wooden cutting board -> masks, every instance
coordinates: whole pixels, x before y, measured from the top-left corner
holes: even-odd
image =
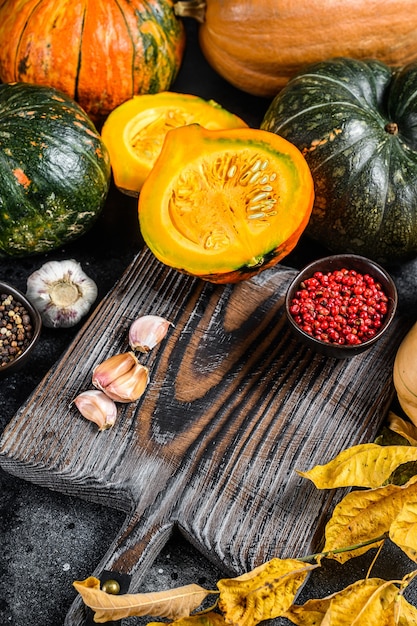
[[[295,472],[326,462],[345,447],[372,440],[379,428],[393,396],[391,371],[396,350],[407,329],[398,316],[386,338],[371,350],[349,360],[337,360],[314,354],[297,342],[287,326],[283,306],[286,290],[296,271],[280,266],[244,283],[222,286],[209,284],[164,267],[145,249],[134,261],[78,334],[71,346],[14,417],[0,440],[0,463],[6,471],[34,483],[126,511],[126,522],[94,574],[99,577],[104,570],[130,577],[130,592],[138,591],[140,581],[176,527],[204,554],[231,575],[243,572],[275,556],[288,557],[304,556],[317,549],[329,512],[342,493],[320,491]],[[151,381],[145,394],[138,403],[120,405],[116,426],[104,432],[80,416],[71,402],[79,392],[91,388],[91,369],[111,355],[128,350],[127,331],[134,318],[146,314],[159,314],[175,324],[162,344],[141,361],[150,367]],[[85,623],[84,608],[77,598],[65,621],[72,626]]]

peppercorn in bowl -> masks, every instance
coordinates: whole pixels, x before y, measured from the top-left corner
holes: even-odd
[[[42,326],[41,318],[39,313],[23,293],[7,283],[0,282],[0,376],[3,377],[17,371],[27,363],[39,338]]]
[[[348,254],[340,254],[319,259],[304,267],[293,280],[287,291],[285,305],[286,314],[291,328],[300,341],[317,352],[334,358],[347,358],[358,354],[370,348],[379,340],[390,325],[396,313],[398,298],[395,284],[388,272],[372,260],[358,255]]]

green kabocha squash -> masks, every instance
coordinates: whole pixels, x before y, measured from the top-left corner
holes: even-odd
[[[105,203],[110,183],[110,162],[108,153],[94,125],[84,111],[70,98],[55,89],[33,84],[15,83],[0,85],[0,256],[24,256],[53,250],[85,233],[94,223]]]
[[[296,145],[304,155],[312,173],[315,186],[315,202],[306,233],[332,251],[362,254],[387,264],[417,256],[417,64],[413,63],[394,71],[380,62],[371,60],[367,62],[344,58],[335,58],[308,67],[291,80],[272,102],[261,124],[262,128],[278,134]]]

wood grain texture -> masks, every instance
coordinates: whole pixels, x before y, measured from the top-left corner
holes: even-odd
[[[341,361],[317,355],[300,345],[287,327],[283,305],[286,290],[296,271],[280,266],[241,284],[218,286],[166,269],[145,249],[132,263],[118,283],[97,308],[65,354],[11,421],[0,440],[0,462],[5,471],[43,486],[126,511],[126,522],[94,574],[98,576],[105,569],[132,575],[131,592],[137,590],[140,581],[174,529],[178,528],[202,553],[232,575],[249,569],[274,556],[304,556],[317,548],[329,512],[342,493],[321,491],[295,473],[329,460],[343,448],[373,439],[385,416],[393,394],[392,365],[399,343],[407,329],[398,317],[386,338],[365,354]],[[127,330],[135,317],[150,313],[164,316],[175,324],[165,341],[140,360],[150,368],[151,383],[138,403],[120,405],[116,426],[103,432],[80,416],[71,402],[79,392],[91,387],[91,372],[96,364],[113,354],[128,351]],[[72,626],[86,623],[82,605],[77,599],[65,622]]]

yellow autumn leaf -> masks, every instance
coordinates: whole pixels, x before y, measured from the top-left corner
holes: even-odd
[[[389,412],[388,419],[388,426],[391,430],[405,438],[411,446],[417,446],[417,427],[413,424],[403,419],[392,412]]]
[[[340,553],[335,552],[340,549],[363,544],[388,533],[392,524],[399,514],[405,503],[417,498],[417,476],[413,476],[409,482],[402,486],[392,485],[361,491],[354,491],[349,493],[336,505],[331,518],[326,525],[325,532],[325,544],[322,552],[329,553],[328,557],[337,560],[342,563],[365,552],[372,547],[380,545],[382,541],[376,541],[357,548],[353,548]]]
[[[412,605],[401,595],[398,599],[395,616],[396,622],[394,623],[399,625],[397,626],[415,626],[417,623],[417,609]]]
[[[125,594],[117,595],[108,594],[100,589],[100,581],[92,576],[82,581],[76,581],[72,584],[80,594],[85,604],[95,612],[94,621],[100,623],[122,619],[127,617],[147,615],[170,619],[174,621],[187,616],[200,605],[211,592],[204,589],[196,584],[192,584],[166,591],[151,593]]]
[[[317,626],[321,624],[330,604],[330,598],[333,596],[329,596],[322,599],[313,599],[309,600],[303,605],[298,605],[294,604],[282,615],[297,625],[304,626]]]
[[[349,447],[343,451],[328,463],[324,465],[318,465],[306,472],[296,471],[300,476],[310,479],[318,489],[330,489],[342,487],[364,487],[373,488],[381,486],[398,466],[404,463],[417,460],[417,447],[396,445],[386,446],[381,446],[371,443]]]
[[[407,501],[402,508],[398,515],[390,526],[389,536],[391,540],[401,548],[412,561],[417,562],[417,502],[415,501]]]
[[[308,564],[296,559],[283,559],[275,558],[234,579],[221,579],[217,584],[220,591],[220,596],[218,606],[224,615],[227,623],[242,626],[252,626],[264,620],[271,619],[281,616],[293,602],[298,590],[305,580],[310,571],[319,566],[315,564]]]
[[[300,626],[364,626],[392,626],[399,623],[403,626],[415,625],[414,621],[405,621],[407,614],[412,617],[413,613],[405,604],[399,602],[400,592],[394,581],[387,581],[377,578],[371,578],[355,582],[344,589],[325,598],[308,600],[304,605],[292,605],[284,616],[294,623]],[[398,622],[399,614],[403,621]]]
[[[190,616],[178,619],[174,622],[166,623],[164,622],[163,626],[227,626],[223,616],[219,613],[215,613],[214,610],[206,613],[200,613]],[[149,622],[146,626],[161,626],[161,622]]]

